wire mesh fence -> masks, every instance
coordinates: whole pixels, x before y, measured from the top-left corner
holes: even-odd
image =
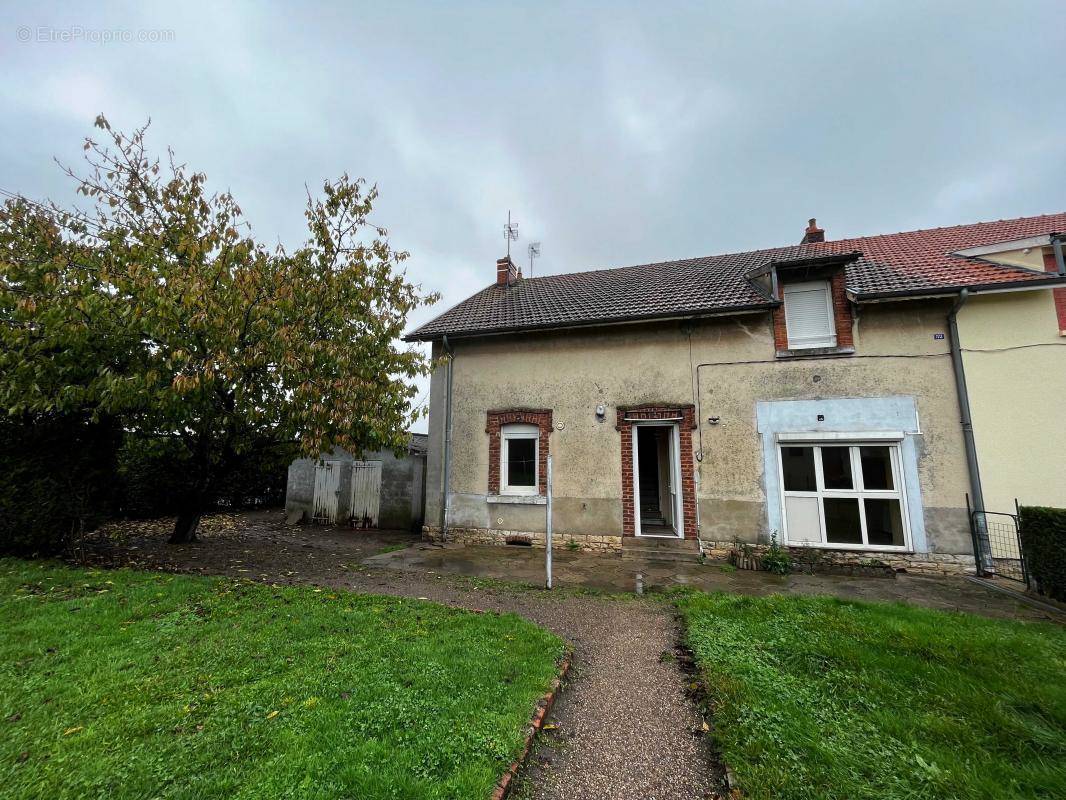
[[[1025,558],[1020,541],[1018,519],[1017,515],[1001,512],[994,512],[977,509],[971,511],[970,518],[971,529],[978,556],[977,560],[981,572],[1016,581],[1027,586],[1029,581]]]

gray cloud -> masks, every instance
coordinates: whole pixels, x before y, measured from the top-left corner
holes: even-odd
[[[1056,3],[895,3],[612,3],[288,4],[130,5],[96,9],[40,4],[7,12],[0,34],[0,64],[7,79],[1,87],[0,186],[35,197],[73,198],[51,157],[75,163],[96,112],[127,129],[152,116],[154,140],[236,194],[262,240],[301,241],[304,188],[345,171],[380,184],[379,220],[411,255],[409,273],[444,299],[413,322],[428,318],[488,283],[503,246],[501,227],[510,208],[520,224],[519,254],[533,238],[544,243],[538,274],[770,246],[797,241],[808,216],[817,216],[831,238],[1063,210],[1066,112],[1058,98],[1066,49],[1066,12]],[[18,41],[18,27],[40,30],[173,30],[172,41],[155,43]]]

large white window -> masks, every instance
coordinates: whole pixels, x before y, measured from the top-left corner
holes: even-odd
[[[501,439],[500,492],[506,495],[535,495],[539,493],[538,474],[539,444],[539,429],[536,425],[524,424],[507,424],[501,428]]]
[[[837,346],[837,341],[830,283],[824,280],[787,284],[783,288],[783,299],[789,350]]]
[[[785,538],[788,544],[840,548],[906,550],[910,545],[899,446],[895,443],[834,443],[782,443],[778,445],[784,502]]]

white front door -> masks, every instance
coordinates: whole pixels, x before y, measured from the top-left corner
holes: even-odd
[[[669,448],[669,458],[667,475],[669,484],[668,486],[670,514],[667,518],[674,530],[675,535],[683,537],[683,529],[681,523],[680,466],[679,429],[677,425],[672,425],[668,434]]]

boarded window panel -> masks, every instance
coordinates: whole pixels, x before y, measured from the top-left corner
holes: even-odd
[[[891,452],[889,447],[881,446],[862,446],[860,450],[864,488],[868,490],[894,490],[892,471]]]
[[[841,489],[848,490],[853,489],[853,484],[851,462],[851,448],[847,446],[821,446],[824,488],[829,489]]]
[[[786,285],[784,289],[784,304],[789,348],[794,349],[835,346],[836,338],[831,311],[829,284],[823,281]]]
[[[788,541],[794,543],[822,543],[819,516],[819,501],[817,497],[803,497],[787,496],[785,500],[785,507]]]
[[[788,491],[817,491],[813,447],[781,447],[784,489]]]
[[[862,534],[858,498],[835,498],[823,497],[825,521],[826,541],[830,543],[847,544],[862,544]]]
[[[536,485],[536,440],[531,438],[512,438],[507,441],[507,482],[509,486],[526,487],[532,487]]]
[[[905,545],[902,514],[899,499],[883,499],[866,497],[864,501],[866,518],[868,543],[872,545],[901,546]]]

